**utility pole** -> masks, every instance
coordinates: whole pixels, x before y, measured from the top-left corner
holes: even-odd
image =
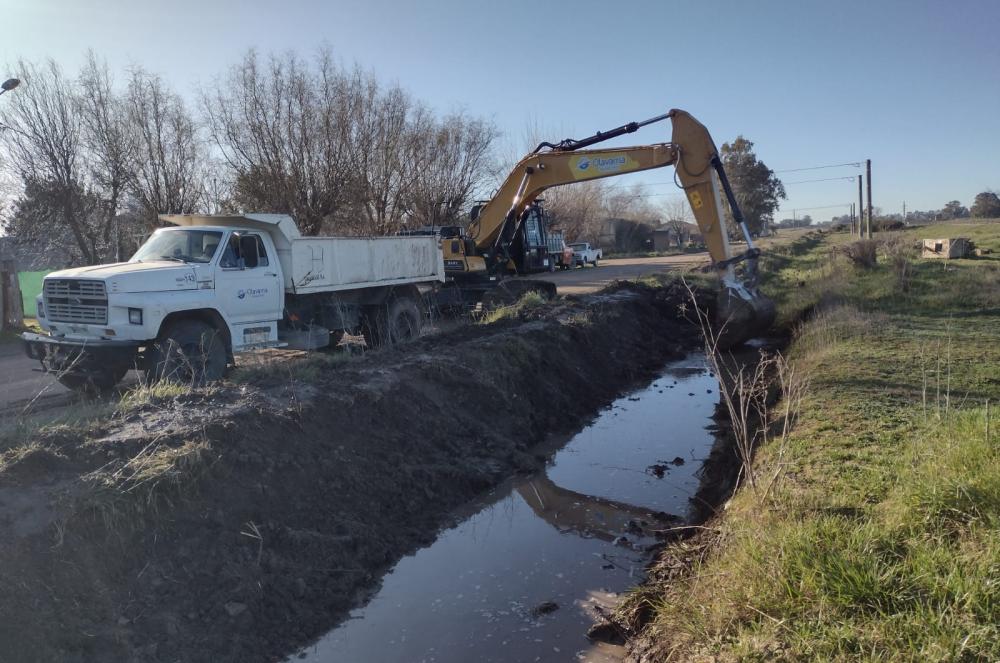
[[[904,199],[902,209],[902,222],[905,227],[906,223],[906,204]]]
[[[857,235],[859,239],[863,238],[863,224],[864,210],[862,198],[862,177],[859,173],[857,177],[858,187],[858,199],[857,208],[858,220]]]
[[[872,234],[872,206],[871,173],[871,160],[867,158],[866,163],[867,195],[867,238],[871,240]]]

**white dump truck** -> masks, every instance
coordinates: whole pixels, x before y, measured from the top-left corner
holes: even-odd
[[[368,345],[402,342],[418,335],[423,319],[422,294],[443,284],[445,277],[440,241],[434,236],[359,238],[301,236],[292,218],[279,213],[217,216],[162,215],[161,220],[174,225],[156,230],[128,262],[63,270],[47,275],[37,302],[39,323],[45,334],[23,333],[27,353],[68,387],[82,391],[113,388],[132,367],[144,370],[151,379],[167,378],[198,382],[220,378],[239,352],[266,347],[323,348],[345,331],[363,333]]]

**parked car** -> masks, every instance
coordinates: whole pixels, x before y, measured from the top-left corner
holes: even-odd
[[[584,242],[570,244],[569,247],[573,250],[575,265],[583,267],[590,264],[596,267],[603,256],[600,248],[593,247],[591,244]]]

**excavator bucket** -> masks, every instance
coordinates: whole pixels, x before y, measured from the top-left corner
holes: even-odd
[[[766,334],[773,324],[776,316],[776,310],[773,302],[754,288],[748,288],[744,285],[729,285],[724,282],[718,297],[715,318],[715,330],[718,335],[717,344],[720,349],[725,349],[739,345],[752,338]]]
[[[710,134],[703,125],[686,112],[675,109],[669,112],[673,127],[672,143],[677,150],[676,171],[714,264],[722,280],[722,287],[716,309],[715,331],[719,334],[719,346],[731,347],[766,332],[775,321],[774,303],[758,291],[756,284],[757,261],[760,254],[753,241]],[[731,245],[723,208],[723,193],[734,221],[744,237],[747,250],[736,256]],[[743,274],[737,277],[736,268],[742,263]]]

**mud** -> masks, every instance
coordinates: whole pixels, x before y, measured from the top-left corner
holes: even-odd
[[[620,287],[494,325],[461,328],[394,350],[370,354],[299,381],[291,370],[249,387],[232,386],[147,405],[84,433],[58,430],[37,438],[30,453],[5,453],[0,460],[0,651],[5,661],[275,661],[332,628],[377,588],[377,579],[403,556],[432,541],[454,508],[516,473],[537,470],[545,460],[533,448],[551,433],[573,429],[621,392],[696,344],[696,334],[677,308],[688,298],[683,288]]]

